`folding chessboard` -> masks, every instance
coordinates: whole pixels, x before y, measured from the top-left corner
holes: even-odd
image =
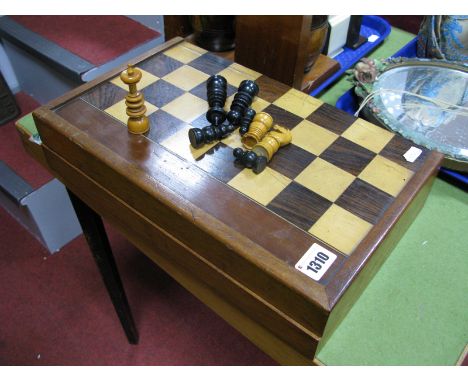
[[[415,145],[397,135],[350,115],[248,68],[219,57],[191,44],[176,39],[134,61],[144,76],[138,85],[145,98],[150,129],[143,137],[127,133],[124,97],[128,90],[119,77],[121,68],[79,88],[33,113],[49,165],[72,190],[105,217],[111,220],[140,248],[196,295],[271,355],[285,363],[292,362],[287,353],[301,364],[311,360],[320,339],[333,316],[338,320],[352,304],[345,298],[358,296],[371,276],[384,260],[422,206],[442,156],[421,147],[418,155],[409,160],[404,157]],[[188,137],[189,128],[207,126],[205,115],[207,109],[206,80],[213,74],[223,75],[228,81],[227,111],[241,80],[256,80],[260,90],[252,105],[255,110],[270,113],[275,123],[292,130],[292,143],[280,149],[262,173],[239,167],[234,161],[233,149],[242,145],[237,131],[221,141],[193,150]],[[287,345],[280,351],[268,352],[278,340]],[[199,282],[221,296],[219,301],[204,287],[196,291]]]
[[[349,256],[380,218],[423,163],[428,151],[424,149],[416,161],[410,163],[403,156],[414,144],[390,132],[365,121],[351,116],[299,91],[282,84],[247,68],[209,53],[189,43],[182,43],[139,64],[143,74],[139,87],[144,95],[151,128],[148,138],[188,161],[192,162],[211,175],[345,255]],[[238,131],[227,138],[194,150],[188,141],[188,130],[193,127],[201,128],[209,124],[204,116],[207,110],[206,81],[212,74],[220,74],[228,80],[228,98],[225,107],[228,111],[238,86],[243,79],[256,80],[261,90],[251,106],[258,112],[263,111],[269,113],[276,123],[292,130],[293,139],[290,145],[279,150],[265,171],[258,175],[249,169],[243,169],[235,164],[232,149],[242,146]],[[110,81],[83,95],[82,99],[122,122],[122,128],[126,129],[125,99],[127,86],[116,76]]]

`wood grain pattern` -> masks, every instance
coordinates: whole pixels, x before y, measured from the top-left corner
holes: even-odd
[[[239,165],[232,165],[234,156],[233,155],[233,149],[221,142],[220,142],[204,154],[197,160],[199,167],[203,169],[214,176],[218,179],[226,183],[244,169]]]
[[[273,157],[268,166],[291,179],[296,178],[316,157],[315,155],[293,144],[291,144],[281,148]]]
[[[140,67],[148,72],[153,74],[160,78],[162,78],[168,74],[179,68],[184,64],[168,56],[164,55],[157,55],[156,57],[152,57],[151,60],[145,60],[139,63],[139,68]]]
[[[414,174],[402,183],[403,189],[389,198],[379,187],[379,183],[369,185],[361,175],[377,157],[384,161],[395,159],[392,164],[409,172],[409,168],[396,160],[406,148],[407,142],[399,141],[364,122],[310,98],[303,98],[304,108],[293,102],[299,92],[286,89],[279,83],[236,65],[227,67],[236,73],[235,82],[242,78],[238,73],[251,73],[264,84],[263,103],[278,102],[265,108],[279,124],[292,128],[293,142],[279,151],[270,163],[269,171],[277,176],[276,181],[284,180],[283,189],[279,188],[267,208],[225,184],[244,172],[233,166],[226,166],[237,141],[229,139],[206,148],[194,157],[187,158],[164,145],[165,139],[179,135],[186,137],[188,126],[204,127],[207,121],[201,107],[188,119],[185,108],[193,107],[182,102],[180,107],[167,108],[168,103],[151,114],[155,128],[146,136],[130,136],[121,122],[81,99],[117,75],[119,68],[34,112],[34,117],[46,149],[51,153],[47,159],[57,173],[64,176],[66,185],[88,197],[99,212],[108,213],[134,241],[152,256],[150,238],[155,228],[164,233],[167,246],[180,245],[209,267],[222,273],[224,278],[256,295],[251,305],[242,309],[246,329],[249,316],[277,339],[265,334],[261,340],[249,329],[249,336],[268,348],[278,340],[290,348],[287,352],[295,359],[314,354],[309,339],[319,340],[337,303],[373,256],[380,257],[369,271],[374,273],[387,254],[381,248],[392,248],[386,236],[399,229],[400,217],[433,175],[442,158],[440,154],[426,152],[417,165],[411,168]],[[294,265],[314,242],[338,254],[338,260],[320,281],[316,282],[294,269]],[[326,236],[323,230],[334,231],[333,222],[325,222],[323,216],[336,216],[345,221],[359,221],[365,238],[360,242],[352,236],[346,244],[347,257],[313,235]],[[160,59],[169,48],[176,62],[178,39],[141,56],[135,62],[143,60],[149,73],[158,77],[152,70],[162,71],[174,67],[165,76],[182,68],[170,60]],[[253,307],[260,301],[299,329],[291,340],[276,332],[282,328],[275,317],[273,327],[267,323],[268,318]],[[192,49],[183,41],[183,47],[194,54],[182,56],[185,66],[208,76],[201,64],[204,52]],[[216,289],[216,294],[229,296],[229,286],[213,272],[214,285],[209,272],[200,267],[201,281]],[[205,108],[207,103],[197,94],[202,92],[202,82],[193,83],[182,96],[198,102]],[[180,262],[169,252],[155,257],[176,275]],[[121,210],[102,209],[99,203],[110,196],[126,207]],[[238,316],[230,307],[241,306],[236,293],[228,307],[219,308],[220,314]],[[307,171],[317,164],[326,176],[315,180]],[[223,305],[200,286],[200,294],[217,306]],[[170,86],[168,92],[155,100],[160,106],[169,101]],[[361,133],[368,130],[379,139],[367,142]],[[133,218],[142,233],[124,225],[132,224]],[[206,70],[210,71],[222,61],[214,60]],[[373,195],[367,200],[358,196],[371,191]],[[293,140],[302,132],[306,140],[299,142]],[[333,182],[340,187],[326,187],[327,182]],[[345,133],[354,143],[339,136]],[[95,97],[106,99],[106,92]],[[346,309],[339,309],[337,315],[341,316]],[[191,280],[186,285],[199,285]],[[168,82],[177,87],[177,80]],[[310,131],[321,132],[310,136]]]
[[[280,218],[267,219],[257,226],[250,224],[266,213],[262,207],[235,192],[220,186],[221,184],[185,162],[147,141],[138,141],[144,137],[129,137],[119,124],[113,120],[105,119],[106,123],[101,125],[111,126],[115,123],[116,131],[92,130],[97,123],[90,114],[78,130],[54,114],[36,111],[36,119],[41,135],[51,150],[72,161],[95,179],[107,186],[111,192],[130,203],[143,214],[156,221],[168,231],[244,284],[248,285],[266,300],[287,311],[302,325],[315,333],[323,331],[327,313],[327,299],[313,281],[299,275],[290,267],[314,242],[313,238]],[[64,107],[60,110],[71,122],[78,123],[80,113],[73,110],[70,102],[66,115]],[[143,166],[116,155],[111,149],[120,151],[144,162]],[[75,138],[81,142],[79,146],[65,137],[75,130]],[[187,181],[200,186],[199,192],[185,186]],[[268,251],[258,244],[258,240],[273,251]],[[167,188],[168,184],[177,189],[176,194]],[[102,113],[96,113],[96,119],[102,119]],[[289,246],[289,240],[297,243],[294,247]],[[202,203],[204,210],[192,203]],[[277,234],[288,241],[278,241]],[[279,296],[289,295],[287,300]],[[269,272],[258,271],[259,267]],[[288,253],[294,256],[288,260]],[[213,195],[210,200],[205,195]],[[240,232],[245,232],[248,236],[243,236]],[[223,244],[228,239],[230,244]]]
[[[331,202],[297,183],[293,182],[281,192],[279,196],[274,199],[267,207],[303,229],[308,230],[324,213],[331,205]]]
[[[147,135],[152,140],[160,142],[164,140],[177,133],[178,131],[190,128],[190,125],[161,109],[160,109],[153,113],[148,116],[150,123],[151,128]]]
[[[64,103],[69,100],[85,93],[97,85],[107,82],[118,75],[124,70],[126,69],[128,64],[135,65],[143,60],[169,48],[174,46],[183,41],[183,38],[177,37],[152,49],[145,53],[128,61],[128,63],[115,68],[91,81],[84,84],[59,97],[45,105],[50,111],[59,107]]]
[[[304,72],[307,51],[305,47],[309,38],[312,16],[237,16],[236,23],[236,62],[251,68],[288,85],[300,89]]]
[[[146,101],[158,107],[159,108],[169,103],[178,97],[184,94],[183,90],[180,89],[166,81],[162,79],[155,83],[148,86],[143,89],[142,92]]]
[[[175,37],[180,36],[184,37],[188,35],[194,31],[191,25],[190,20],[188,15],[164,15],[164,33],[166,40],[172,39]]]
[[[259,97],[268,101],[272,103],[277,100],[280,96],[289,90],[289,87],[283,83],[275,80],[264,75],[263,75],[256,80],[260,90],[258,95]]]
[[[405,139],[398,135],[395,135],[392,139],[379,154],[380,155],[397,163],[413,171],[418,170],[421,165],[427,157],[429,153],[426,149],[425,151],[422,146],[417,145],[410,141]],[[406,160],[403,155],[413,146],[422,149],[422,152],[419,160],[412,162]]]
[[[332,131],[337,134],[341,134],[358,119],[343,111],[325,103],[316,110],[316,111],[307,118],[308,121],[315,123]]]
[[[324,152],[320,154],[320,158],[321,158],[350,173],[356,176],[360,174],[364,168],[368,165],[375,156],[374,153],[342,137],[338,137],[338,139],[331,144]]]
[[[205,260],[198,254],[156,225],[148,220],[122,201],[48,149],[45,147],[47,158],[63,182],[69,184],[73,191],[80,194],[85,202],[109,221],[134,244],[191,292],[255,343],[268,354],[283,364],[308,364],[314,353],[319,339],[299,325],[289,317],[264,301],[251,291]]]
[[[83,99],[87,102],[94,106],[99,107],[105,109],[113,105],[124,98],[128,94],[125,90],[110,83],[105,83],[93,90],[93,91],[83,95]]]
[[[382,216],[384,212],[390,205],[393,201],[393,197],[377,189],[373,186],[357,178],[345,191],[336,202],[336,204],[345,208],[351,212],[372,224],[376,224]]]
[[[275,123],[285,127],[292,128],[299,124],[303,119],[296,115],[286,110],[275,105],[271,104],[266,108],[262,111],[271,115]]]
[[[325,55],[320,54],[317,60],[312,67],[312,69],[308,73],[304,75],[302,82],[301,90],[308,94],[322,84],[326,80],[339,70],[341,66],[340,66],[339,62]]]
[[[189,166],[182,160],[171,154],[149,140],[143,138],[139,139],[128,135],[123,125],[95,109],[91,108],[81,101],[77,100],[60,109],[57,114],[79,127],[81,131],[85,132],[98,142],[107,147],[127,161],[133,164],[155,179],[160,179],[163,171],[167,179],[171,175],[176,178],[166,184],[187,198],[186,200],[196,203],[199,208],[212,211],[213,216],[223,221],[237,231],[247,235],[288,263],[293,264],[298,260],[298,255],[294,248],[280,243],[273,237],[273,232],[282,231],[287,232],[294,241],[303,243],[303,249],[312,244],[312,240],[293,226],[280,219],[274,219],[260,206],[211,178],[194,166]],[[201,194],[196,193],[191,189],[185,188],[185,179],[192,178],[201,184],[197,187],[204,190]],[[246,227],[244,223],[256,219],[261,219],[262,225],[258,231],[250,227]],[[245,210],[237,217],[232,212],[236,207],[245,206]],[[208,200],[204,197],[205,193],[220,197]],[[106,126],[106,129],[95,129],[95,125]],[[87,116],[86,120],[80,117],[83,113]],[[161,159],[166,160],[166,165],[160,163]],[[187,170],[187,175],[181,174],[182,170]],[[268,228],[267,234],[262,230]],[[60,150],[66,158],[64,150]]]

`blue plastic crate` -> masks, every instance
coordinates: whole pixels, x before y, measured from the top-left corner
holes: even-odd
[[[335,106],[340,109],[352,115],[356,112],[359,106],[359,101],[352,88],[350,90],[344,93],[337,101]],[[417,49],[417,37],[412,40],[393,55],[392,57],[416,57]],[[468,175],[444,168],[440,168],[440,172],[445,175],[449,178],[457,182],[462,183],[465,187],[468,186]]]
[[[318,87],[308,94],[312,96],[316,96],[340,77],[348,69],[358,62],[360,58],[364,57],[381,44],[390,33],[391,31],[391,27],[389,23],[381,17],[368,15],[370,16],[363,16],[360,34],[367,38],[372,35],[378,36],[377,40],[373,42],[368,41],[355,50],[345,47],[343,51],[333,58],[340,63],[340,70],[331,76]]]

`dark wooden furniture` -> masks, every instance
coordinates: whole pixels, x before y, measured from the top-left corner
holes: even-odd
[[[311,33],[310,29],[312,21],[312,16],[237,16],[236,23],[236,62],[259,71],[277,80],[295,88],[301,89],[307,57],[307,44]]]
[[[309,93],[340,69],[339,62],[325,55],[321,55],[312,68],[310,72],[304,74],[311,34],[310,28],[313,16],[236,16],[236,51],[219,52],[218,55],[237,62],[297,89]],[[166,39],[178,36],[182,36],[192,43],[196,43],[192,34],[193,30],[190,25],[189,16],[164,16]]]
[[[351,116],[255,71],[213,55],[180,39],[176,38],[131,62],[145,72],[140,87],[145,95],[151,127],[147,136],[135,136],[127,133],[123,88],[118,79],[119,68],[35,111],[33,115],[40,134],[47,166],[68,188],[85,216],[94,216],[87,207],[113,224],[136,246],[185,287],[268,354],[283,364],[311,364],[318,344],[326,332],[333,331],[421,208],[442,155],[424,149],[415,163],[406,162],[402,156],[413,144],[393,134]],[[228,91],[231,97],[241,79],[255,79],[261,88],[253,107],[270,113],[277,122],[292,130],[293,142],[278,152],[263,173],[257,176],[248,169],[238,169],[233,162],[232,150],[239,145],[237,134],[197,150],[190,149],[187,135],[188,128],[205,126],[206,99],[205,80],[213,73],[223,74],[229,82]],[[97,217],[90,224],[81,219],[90,237],[95,257],[100,260],[99,251],[106,253],[100,269],[130,341],[135,341],[137,337],[108,247]],[[305,253],[317,246],[337,257],[322,276],[315,281],[294,267]]]

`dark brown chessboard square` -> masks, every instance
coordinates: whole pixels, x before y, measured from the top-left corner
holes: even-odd
[[[422,147],[417,145],[410,141],[398,135],[395,135],[379,154],[384,157],[393,161],[413,171],[417,171],[424,162],[426,158],[430,151]],[[403,156],[412,146],[416,147],[422,150],[421,155],[413,162],[408,162]]]
[[[190,125],[182,121],[168,113],[160,109],[159,108],[156,112],[152,113],[148,116],[151,128],[147,136],[152,140],[159,143],[171,136],[180,130],[184,128],[190,129]]]
[[[276,213],[297,226],[307,231],[322,216],[332,203],[326,199],[297,183],[293,181],[277,196],[267,205],[267,208]]]
[[[339,135],[343,133],[347,128],[357,120],[357,118],[339,109],[328,104],[324,103],[308,117],[306,119]]]
[[[125,98],[127,92],[121,88],[111,83],[105,83],[82,95],[80,98],[101,110],[104,110]]]
[[[274,123],[287,128],[292,129],[304,119],[300,117],[277,106],[272,104],[263,110],[262,111],[267,113],[271,115],[274,121]]]
[[[363,169],[369,164],[376,154],[342,137],[338,137],[338,139],[325,150],[319,157],[356,176],[360,174]]]
[[[316,157],[315,155],[291,143],[288,145],[280,148],[269,163],[268,166],[289,178],[293,179],[307,167]]]
[[[150,103],[160,108],[161,108],[175,99],[185,93],[185,91],[171,84],[164,80],[161,79],[146,87],[142,90],[145,100]]]
[[[159,54],[152,57],[142,62],[137,66],[148,72],[155,75],[160,78],[177,69],[184,64],[174,59],[163,54]]]
[[[234,163],[233,149],[221,142],[220,142],[197,159],[196,165],[201,168],[216,178],[225,183],[229,182],[236,175],[244,168]]]
[[[385,211],[395,199],[392,196],[378,189],[364,181],[358,178],[356,178],[353,182],[338,199],[335,204],[358,216],[372,224],[376,224]]]
[[[280,82],[263,75],[255,80],[259,87],[259,97],[271,103],[272,103],[291,89],[288,86]]]
[[[207,53],[192,61],[188,65],[205,73],[210,76],[218,73],[232,64],[232,62],[215,55]]]
[[[207,97],[206,80],[191,90],[190,89],[190,93],[206,101],[207,101]],[[227,98],[237,92],[237,89],[233,86],[229,84],[227,84]]]

